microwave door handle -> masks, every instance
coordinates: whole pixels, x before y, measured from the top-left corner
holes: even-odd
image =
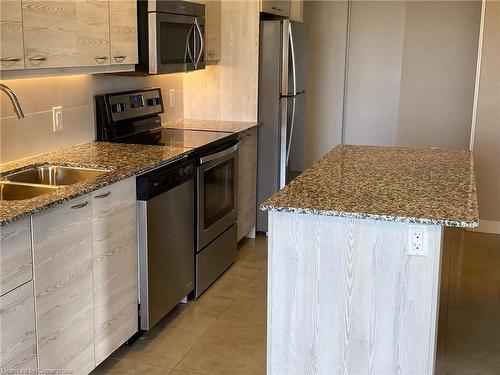
[[[200,61],[203,54],[204,46],[203,35],[197,19],[196,17],[195,19],[195,23],[194,23],[198,32],[200,39],[200,50],[195,63],[195,68],[197,68],[197,66]]]
[[[186,63],[187,57],[188,55],[192,63],[193,62],[194,62],[190,47],[190,39],[194,26],[194,24],[193,24],[190,29],[186,37],[186,47],[184,60]]]
[[[229,148],[219,152],[205,156],[200,158],[200,164],[202,165],[213,160],[221,158],[230,154],[236,151],[239,147],[239,142]]]

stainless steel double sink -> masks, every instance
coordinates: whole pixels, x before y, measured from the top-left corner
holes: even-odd
[[[31,167],[18,172],[8,174],[0,178],[0,200],[21,200],[33,198],[51,192],[60,187],[67,186],[93,178],[110,171],[106,169],[101,169],[44,164],[44,165]]]

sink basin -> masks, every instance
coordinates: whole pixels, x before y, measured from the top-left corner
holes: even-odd
[[[33,198],[53,191],[58,188],[54,186],[40,186],[28,184],[20,184],[5,182],[0,182],[0,200],[21,200]]]
[[[60,186],[70,185],[89,179],[93,178],[109,171],[108,170],[76,167],[61,166],[55,165],[42,165],[4,176],[4,179],[8,181],[32,184],[38,184]]]

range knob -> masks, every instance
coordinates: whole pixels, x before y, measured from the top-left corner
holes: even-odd
[[[122,112],[126,110],[126,107],[124,103],[116,103],[118,104],[113,104],[111,107],[113,113],[118,113]]]
[[[147,102],[148,102],[148,106],[156,106],[161,104],[161,101],[159,97],[154,97],[156,98],[149,98]]]

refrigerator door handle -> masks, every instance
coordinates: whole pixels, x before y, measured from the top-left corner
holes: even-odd
[[[288,167],[290,153],[292,142],[293,133],[295,120],[296,100],[296,97],[292,97],[292,114],[291,118],[290,131],[288,144],[288,148],[286,154],[286,167]]]
[[[280,100],[281,112],[281,120],[279,136],[279,154],[278,177],[279,189],[282,189],[286,184],[287,146],[287,135],[288,113],[288,98],[283,98]]]
[[[296,73],[295,53],[293,36],[291,23],[289,21],[288,26],[288,30],[290,46],[290,53],[292,65],[293,95],[295,95],[297,94]],[[286,151],[286,167],[288,167],[289,158],[292,142],[293,132],[295,120],[296,98],[293,96],[292,99],[292,112],[290,128],[290,132],[288,142],[288,147]]]
[[[296,69],[295,54],[294,43],[293,39],[292,26],[290,22],[288,24],[288,29],[290,45],[290,54],[292,62],[292,69],[293,89],[293,95],[297,95],[297,90]]]

